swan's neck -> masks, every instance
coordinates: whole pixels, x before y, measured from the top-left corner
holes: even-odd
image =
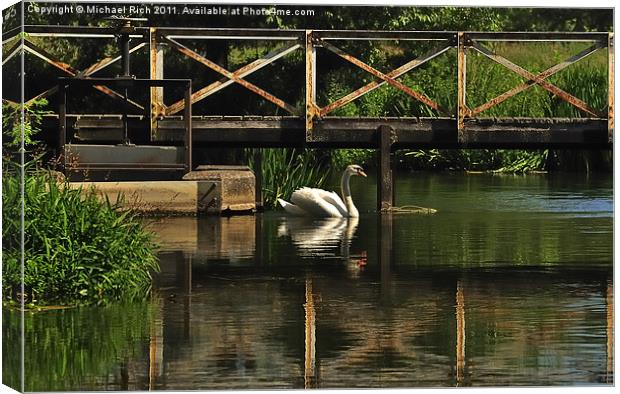
[[[341,181],[342,197],[347,209],[348,217],[359,217],[359,213],[353,202],[351,195],[349,182],[351,175],[345,171],[342,176]]]

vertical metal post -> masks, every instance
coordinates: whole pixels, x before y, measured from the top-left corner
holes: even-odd
[[[149,30],[149,43],[150,65],[150,79],[164,79],[163,62],[163,46],[157,42],[157,29],[152,27]],[[155,135],[157,128],[157,118],[163,114],[163,103],[164,87],[151,87],[150,92],[150,126],[151,140],[155,139]]]
[[[123,90],[124,97],[123,102],[124,100],[124,105],[122,117],[123,123],[123,144],[127,145],[131,144],[128,135],[128,92],[129,92],[127,87],[126,86]]]
[[[121,62],[123,77],[130,77],[130,59],[129,44],[130,38],[128,32],[122,32],[120,35],[119,40],[121,52]]]
[[[313,30],[305,30],[306,52],[306,141],[311,141],[313,138],[313,121],[317,113],[316,96],[316,51],[313,40]]]
[[[457,68],[457,112],[456,117],[457,122],[458,140],[459,143],[464,143],[465,139],[464,132],[464,119],[468,112],[466,105],[466,59],[465,42],[466,38],[464,32],[458,32],[457,39],[457,49],[458,53]]]
[[[255,202],[257,210],[263,208],[262,182],[263,173],[262,168],[262,150],[259,148],[254,149],[254,163],[255,185]]]
[[[609,143],[613,143],[614,123],[614,79],[615,75],[614,68],[614,33],[610,32],[608,35],[608,115],[607,113],[608,121],[608,139]]]
[[[65,82],[61,79],[59,82],[59,139],[58,146],[59,158],[62,158],[62,169],[64,170],[66,166],[66,158],[65,151],[67,122],[66,119],[66,87]]]
[[[392,137],[393,129],[389,126],[383,125],[378,128],[379,155],[378,178],[378,196],[377,201],[378,207],[378,211],[385,212],[389,210],[393,204],[393,175],[391,167],[391,157]]]
[[[191,98],[192,90],[191,81],[188,81],[185,89],[184,106],[185,139],[185,164],[186,172],[190,172],[192,168],[193,137],[192,136],[192,109]]]

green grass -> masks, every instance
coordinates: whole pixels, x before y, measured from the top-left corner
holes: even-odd
[[[316,150],[282,149],[263,149],[262,169],[263,179],[263,199],[265,206],[273,208],[277,206],[277,199],[280,198],[288,200],[294,190],[303,186],[322,187],[329,178],[332,168],[329,164],[329,157],[321,157],[322,153]],[[250,155],[249,165],[256,171],[255,164]]]
[[[131,212],[119,212],[116,204],[98,199],[93,190],[84,191],[71,189],[43,175],[30,174],[26,178],[24,184],[24,271],[25,301],[29,306],[56,304],[81,304],[102,303],[123,298],[144,297],[150,289],[152,272],[159,269],[155,244],[152,234],[146,231]],[[20,218],[20,178],[5,171],[3,178],[3,298],[9,302],[20,302],[21,285]]]

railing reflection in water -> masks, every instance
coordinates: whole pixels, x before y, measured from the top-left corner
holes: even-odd
[[[179,231],[177,235],[183,234],[162,252],[163,260],[171,257],[175,273],[163,269],[163,282],[158,284],[164,287],[173,285],[184,290],[183,304],[175,303],[175,308],[182,305],[184,321],[184,336],[189,340],[191,329],[192,285],[196,277],[192,277],[192,264],[196,261],[204,265],[204,260],[225,260],[233,262],[243,258],[246,265],[265,266],[265,247],[256,245],[264,240],[266,228],[259,215],[234,218],[189,219],[186,223],[188,231]],[[268,228],[277,232],[276,237],[288,237],[295,248],[299,257],[338,257],[346,264],[353,264],[359,270],[348,272],[353,280],[365,266],[366,250],[362,253],[352,253],[351,248],[359,223],[358,219],[348,220],[344,219],[315,221],[303,218],[278,218],[277,226]],[[304,314],[303,323],[303,388],[321,388],[321,363],[316,352],[322,337],[316,333],[321,320],[321,308],[316,304],[321,301],[322,277],[313,278],[312,273],[305,273],[303,302],[299,305]],[[458,387],[472,385],[468,375],[466,347],[467,327],[465,309],[469,286],[466,273],[461,272],[453,276],[454,324],[454,344],[453,385]],[[380,283],[380,297],[388,309],[394,285],[393,280],[397,268],[394,253],[393,216],[386,214],[377,216],[376,252]],[[161,377],[164,358],[163,311],[166,307],[160,298],[155,298],[154,303],[160,306],[159,313],[154,314],[151,333],[149,364],[149,389],[158,388],[157,379]],[[613,382],[613,284],[609,281],[604,295],[606,318],[606,382]],[[160,233],[169,234],[164,225]],[[177,252],[182,244],[183,252]],[[412,320],[413,330],[416,323]],[[397,339],[392,341],[408,342]]]

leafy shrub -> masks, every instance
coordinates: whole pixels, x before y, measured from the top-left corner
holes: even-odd
[[[47,175],[27,175],[24,184],[24,296],[29,304],[71,304],[104,303],[110,300],[147,294],[151,283],[151,272],[159,269],[155,252],[156,246],[150,233],[145,231],[136,217],[130,212],[119,213],[117,204],[99,200],[93,190],[84,191],[69,188],[66,184],[59,184]],[[3,177],[3,292],[5,300],[16,301],[21,290],[21,214],[20,178],[6,173]]]

